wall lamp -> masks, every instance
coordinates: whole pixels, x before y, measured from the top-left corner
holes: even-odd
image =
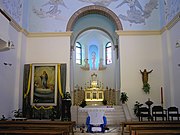
[[[5,62],[4,61],[4,65],[11,66],[13,64]]]
[[[176,48],[180,47],[180,40],[177,40],[176,44]]]

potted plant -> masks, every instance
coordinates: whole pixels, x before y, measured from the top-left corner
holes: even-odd
[[[134,113],[138,118],[139,116],[139,108],[144,104],[139,103],[141,102],[136,101],[134,105]]]
[[[120,100],[123,104],[128,101],[128,97],[126,92],[121,92]]]
[[[142,88],[146,94],[149,94],[150,92],[150,85],[147,83],[146,82],[143,86],[143,88]]]
[[[102,101],[103,105],[107,105],[107,100],[105,99]]]
[[[86,101],[84,99],[79,106],[83,108],[87,105]]]
[[[20,109],[16,110],[13,110],[12,112],[15,118],[22,118],[22,110]]]

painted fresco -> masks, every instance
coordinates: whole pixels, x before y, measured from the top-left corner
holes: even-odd
[[[22,23],[23,9],[23,0],[2,0],[2,2],[1,2],[4,8],[17,23],[21,25]]]
[[[164,10],[166,24],[172,20],[175,15],[176,17],[176,13],[177,15],[179,11],[180,13],[180,0],[164,0],[164,2],[165,12]]]
[[[119,18],[121,20],[124,30],[159,30],[171,20],[172,20],[175,15],[180,11],[180,0],[163,0],[163,2],[159,0],[72,0],[74,1],[66,0],[29,0],[28,3],[28,9],[26,9],[29,17],[30,17],[27,23],[26,28],[29,32],[62,32],[66,31],[66,27],[69,20],[72,15],[78,10],[83,7],[91,5],[98,5],[106,7],[113,11]],[[21,24],[22,20],[23,0],[2,0],[0,4],[2,3],[5,9],[13,18],[17,23]],[[164,21],[163,26],[161,25],[161,21]],[[161,9],[159,4],[164,7]],[[27,4],[27,1],[23,1],[26,2]]]

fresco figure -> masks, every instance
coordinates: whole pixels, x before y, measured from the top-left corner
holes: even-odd
[[[96,53],[94,52],[92,52],[92,69],[96,69]]]

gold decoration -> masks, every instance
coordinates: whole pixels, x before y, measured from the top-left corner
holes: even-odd
[[[62,97],[63,98],[64,98],[63,91],[62,93],[61,81],[61,77],[60,68],[60,64],[58,64],[58,86],[60,94]]]
[[[46,110],[53,109],[53,106],[43,107],[45,106],[35,107],[37,106],[32,106],[32,108],[35,108],[37,110],[41,110],[42,109]]]
[[[32,64],[30,64],[30,69],[28,83],[28,88],[25,94],[24,93],[24,98],[26,98],[29,93],[30,89],[31,82],[32,72]]]

